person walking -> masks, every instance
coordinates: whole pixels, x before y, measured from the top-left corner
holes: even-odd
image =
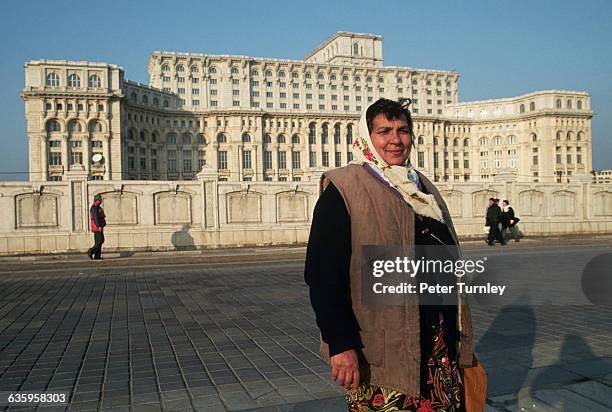
[[[501,245],[506,245],[505,241],[500,230],[499,226],[502,220],[502,213],[501,209],[495,201],[495,198],[489,198],[489,206],[486,213],[486,223],[485,225],[489,227],[489,233],[487,239],[487,244],[493,247],[495,239],[499,241]]]
[[[514,209],[510,205],[508,200],[503,200],[503,206],[502,210],[504,218],[503,220],[504,228],[508,228],[509,231],[515,241],[515,242],[519,242],[520,237],[518,231],[517,224],[520,220],[515,214]]]
[[[105,214],[101,206],[102,200],[102,196],[96,194],[89,210],[91,231],[94,233],[94,245],[88,250],[87,254],[89,258],[98,260],[102,259],[101,255],[102,245],[105,239],[104,238],[103,229],[106,225]]]

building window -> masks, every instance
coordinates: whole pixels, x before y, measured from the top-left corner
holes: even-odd
[[[309,167],[314,168],[312,167],[316,167],[316,152],[312,151],[310,151],[309,154]]]
[[[418,153],[418,167],[422,168],[425,167],[424,164],[424,152],[420,151]]]
[[[263,154],[263,162],[264,170],[271,170],[272,168],[272,152],[270,151],[264,151]]]
[[[292,154],[292,169],[301,169],[301,153],[297,151],[293,151]]]
[[[88,87],[91,88],[100,88],[101,86],[101,81],[99,76],[95,74],[89,76],[88,83]]]
[[[322,154],[322,165],[325,167],[329,167],[329,154],[327,151],[323,151]]]
[[[286,152],[284,151],[279,151],[278,154],[278,168],[281,169],[287,169],[286,158]]]
[[[72,73],[74,74],[70,74],[68,78],[68,87],[71,87],[76,88],[80,87],[80,77],[76,74]]]
[[[51,73],[47,75],[46,80],[46,86],[51,87],[59,87],[60,84],[59,77],[56,73]]]
[[[60,132],[61,130],[61,126],[58,120],[52,119],[47,122],[47,126],[46,128],[47,132]]]
[[[250,169],[252,168],[251,161],[251,151],[249,150],[244,150],[242,153],[242,168],[245,169]]]
[[[219,151],[218,154],[218,169],[223,170],[227,170],[227,152],[225,151]]]
[[[49,165],[62,165],[61,154],[60,152],[50,152],[49,155]]]

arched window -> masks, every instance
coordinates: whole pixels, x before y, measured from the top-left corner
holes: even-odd
[[[309,124],[309,144],[316,144],[316,124],[313,122]]]
[[[169,102],[168,100],[164,100],[163,105],[164,108],[168,108],[169,106]]]
[[[570,139],[571,141],[573,137],[573,133],[570,131],[568,131],[566,136],[566,140],[570,141]]]
[[[352,143],[353,133],[353,124],[349,123],[347,126],[346,133],[347,139],[347,143]]]
[[[340,125],[338,124],[337,123],[334,127],[334,143],[336,144],[340,144],[340,139],[341,141],[340,134]]]
[[[577,139],[575,140],[579,141],[582,141],[583,139],[584,133],[580,131],[577,134]]]
[[[516,144],[516,136],[515,136],[512,135],[507,137],[507,144],[512,145]]]
[[[216,68],[214,66],[210,66],[208,70],[209,74],[216,74]]]
[[[535,109],[535,102],[530,102],[530,103],[529,107],[530,111],[534,111]]]
[[[311,77],[311,73],[307,72],[305,74],[305,79],[311,79],[312,75]]]
[[[418,144],[420,145],[424,144],[424,140],[423,136],[419,136],[417,140]]]
[[[537,142],[537,135],[534,133],[531,134],[532,140],[532,142]]]
[[[279,134],[281,135],[278,135],[277,139],[277,143],[282,144],[282,143],[286,143],[286,140],[284,135],[283,134]]]
[[[479,140],[479,145],[482,146],[487,146],[488,144],[488,139],[485,137],[484,137]]]
[[[88,87],[91,88],[100,88],[101,86],[101,82],[100,77],[96,74],[91,74],[93,75],[89,76],[88,83]]]
[[[130,140],[134,140],[135,138],[135,134],[133,130],[131,129],[129,130],[128,131],[128,139]]]
[[[102,132],[103,130],[101,122],[100,122],[97,120],[92,120],[89,124],[88,128],[89,132]]]
[[[153,105],[155,106],[159,106],[159,99],[156,97],[154,97],[152,103],[153,101]]]
[[[256,69],[252,69],[250,73],[252,77],[253,76],[258,76],[259,74],[258,70]]]
[[[328,125],[327,123],[323,123],[322,127],[322,131],[321,135],[322,139],[322,144],[327,144],[328,134]]]
[[[158,136],[156,132],[153,132],[151,136],[151,141],[152,143],[156,143],[158,140]]]
[[[132,103],[136,103],[137,101],[137,97],[136,93],[132,92],[130,96],[130,100]]]
[[[193,73],[198,73],[199,71],[199,70],[198,66],[194,66],[196,65],[190,67],[190,72]]]
[[[353,55],[355,55],[355,56],[359,54],[359,47],[357,43],[356,42],[353,46]]]
[[[560,131],[559,130],[556,134],[556,140],[559,141],[561,140],[562,132]]]
[[[206,140],[204,135],[202,134],[198,134],[197,137],[197,143],[200,144],[206,144]]]
[[[46,86],[51,87],[59,87],[60,83],[59,77],[58,74],[54,73],[49,73],[46,78]]]
[[[285,73],[284,71],[280,71],[278,74],[278,77],[281,78],[285,78]]]
[[[174,134],[171,134],[167,135],[167,144],[176,144],[176,135]]]
[[[324,80],[324,74],[322,73],[318,73],[317,78],[317,79],[322,80]]]
[[[142,130],[139,134],[140,138],[140,141],[145,142],[146,140],[146,133],[143,131]]]
[[[572,101],[568,99],[566,103],[566,105],[567,109],[571,109],[572,107]]]
[[[176,72],[184,72],[184,66],[181,64],[180,64],[176,66]]]
[[[251,142],[251,138],[249,134],[247,133],[243,133],[242,136],[242,142],[245,143],[249,143]]]
[[[272,75],[272,71],[270,70],[266,70],[265,73],[265,77],[271,77]]]
[[[470,144],[470,139],[468,138],[467,137],[464,141],[464,147],[468,147]]]
[[[217,142],[220,143],[225,143],[227,142],[227,138],[225,134],[223,133],[219,133],[217,136]]]
[[[266,144],[270,144],[272,140],[270,135],[268,134],[267,134],[263,136],[263,143]]]
[[[80,77],[76,74],[73,73],[68,76],[68,87],[72,87],[76,88],[80,87]]]
[[[453,141],[453,146],[455,147],[459,146],[459,140],[460,139],[456,138]]]
[[[356,82],[360,82],[361,81],[360,76],[355,76],[355,80]]]
[[[435,137],[434,136],[433,141],[434,146],[438,146],[438,139],[439,138]]]
[[[182,144],[187,145],[191,144],[192,140],[191,137],[192,136],[188,134],[184,134],[183,136],[182,134],[181,140]]]
[[[61,126],[58,120],[54,119],[52,119],[48,121],[46,127],[47,132],[60,132],[61,130]]]
[[[68,132],[80,132],[82,131],[81,124],[76,120],[71,120],[68,124]]]
[[[292,78],[297,79],[299,76],[298,72],[292,72],[291,75]]]
[[[299,135],[295,134],[292,137],[292,143],[294,144],[298,144],[300,143],[300,139]]]
[[[236,67],[232,67],[231,70],[231,74],[239,74],[239,69]]]
[[[143,95],[142,98],[142,103],[144,104],[148,104],[148,97],[147,95]]]
[[[557,99],[556,102],[556,107],[557,109],[561,109],[562,108],[562,104],[561,99]]]
[[[165,72],[169,72],[170,70],[170,68],[168,64],[164,64],[162,67],[162,71]]]
[[[499,136],[497,136],[493,138],[493,145],[499,146],[500,144],[501,146],[501,137]]]
[[[582,110],[582,100],[578,100],[577,103],[577,108],[578,110]]]
[[[525,106],[526,105],[522,104],[520,106],[520,113],[524,113],[525,111]]]
[[[369,76],[366,78],[366,82],[370,83],[372,82],[372,78],[373,77]]]

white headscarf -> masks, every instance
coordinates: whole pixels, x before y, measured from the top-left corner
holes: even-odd
[[[409,204],[417,214],[430,217],[444,223],[442,212],[433,195],[421,192],[418,187],[419,177],[409,160],[403,165],[397,166],[388,165],[377,152],[373,146],[367,124],[366,116],[367,108],[363,112],[360,119],[358,134],[352,147],[353,159],[351,163],[358,164],[367,164],[384,176],[391,186],[399,192],[405,202]],[[411,135],[411,140],[415,137]]]

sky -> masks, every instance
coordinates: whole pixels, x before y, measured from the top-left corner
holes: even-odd
[[[591,97],[591,107],[595,114],[592,122],[593,166],[595,170],[612,168],[612,1],[606,0],[516,0],[512,1],[482,0],[419,2],[410,0],[377,2],[356,0],[346,1],[319,0],[305,1],[219,1],[185,0],[178,2],[146,0],[90,2],[65,0],[55,1],[24,0],[5,2],[2,7],[3,23],[0,27],[0,78],[3,84],[0,88],[0,180],[28,180],[28,152],[24,106],[20,93],[24,85],[24,63],[29,60],[44,59],[84,60],[117,64],[125,69],[125,78],[148,84],[147,64],[150,53],[155,50],[244,55],[259,57],[301,59],[338,30],[382,34],[384,65],[459,71],[459,101],[466,101],[516,96],[533,91],[551,89],[587,91]]]

